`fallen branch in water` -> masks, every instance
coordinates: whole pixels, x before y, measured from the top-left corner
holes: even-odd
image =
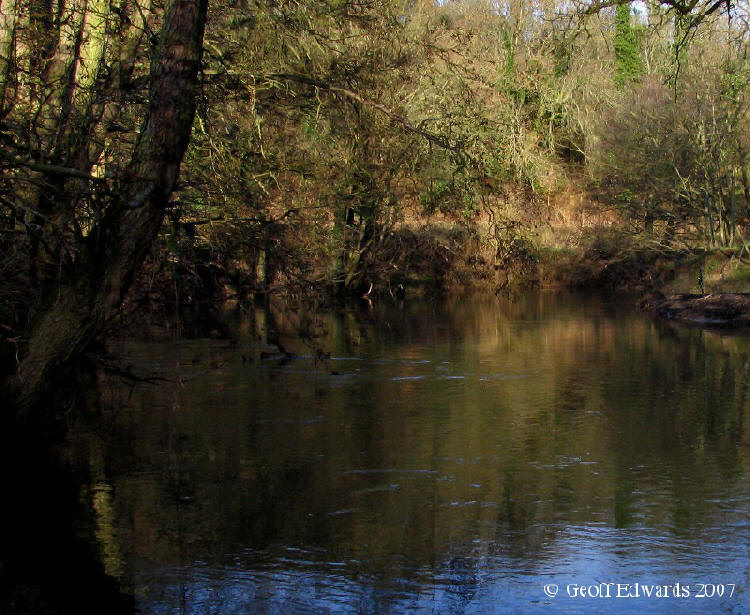
[[[750,326],[750,293],[688,294],[676,294],[668,297],[656,292],[639,303],[641,308],[665,319],[689,322],[702,325],[732,327],[743,327]]]

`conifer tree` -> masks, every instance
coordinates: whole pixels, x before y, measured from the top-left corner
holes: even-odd
[[[623,3],[616,6],[614,43],[615,57],[615,81],[620,88],[628,84],[637,81],[644,71],[643,61],[640,54],[636,33],[631,24],[631,11],[629,3]]]

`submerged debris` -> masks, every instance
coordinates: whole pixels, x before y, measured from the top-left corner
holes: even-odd
[[[750,326],[750,293],[688,294],[676,294],[667,297],[660,293],[655,293],[642,301],[640,307],[663,318],[709,325],[738,327]]]

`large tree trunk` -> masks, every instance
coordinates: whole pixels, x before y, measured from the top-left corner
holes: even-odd
[[[91,231],[75,263],[55,291],[54,301],[36,319],[30,334],[27,350],[11,383],[20,409],[25,411],[38,406],[66,369],[102,332],[108,320],[117,314],[124,294],[151,247],[161,225],[170,194],[175,188],[183,155],[188,144],[195,110],[195,98],[208,0],[173,0],[165,15],[159,46],[151,65],[150,98],[147,116],[128,167],[120,178],[119,191],[121,198],[110,203],[101,219]]]

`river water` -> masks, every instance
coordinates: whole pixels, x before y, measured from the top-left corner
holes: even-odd
[[[215,340],[120,344],[116,348],[137,373],[159,379],[127,389],[112,382],[104,403],[109,429],[89,449],[92,481],[86,490],[97,516],[97,537],[105,566],[136,599],[140,612],[150,614],[273,614],[716,613],[750,613],[750,339],[659,322],[632,309],[631,302],[536,293],[511,302],[493,298],[379,308],[318,317],[315,346],[284,339],[298,359],[253,358],[249,330],[237,345]]]

